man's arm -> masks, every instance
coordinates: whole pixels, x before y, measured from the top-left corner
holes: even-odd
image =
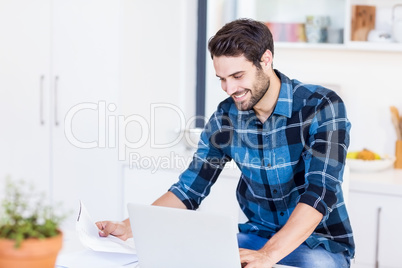
[[[132,232],[130,224],[130,220],[128,218],[121,222],[111,221],[100,221],[95,223],[99,229],[99,235],[106,238],[109,234],[117,237],[123,240],[127,240],[128,238],[132,237]],[[152,205],[168,207],[185,209],[185,206],[180,199],[175,196],[172,192],[167,192],[156,200]]]
[[[257,251],[244,249],[240,249],[241,263],[247,263],[246,268],[263,267],[271,268],[275,264],[289,254],[307,239],[312,233],[320,222],[323,217],[323,215],[312,207],[303,203],[299,203],[295,208],[293,212],[290,216],[287,222],[280,231],[275,234],[266,244],[264,247]]]
[[[216,147],[222,144],[229,144],[232,137],[231,131],[220,131],[223,125],[232,126],[230,119],[223,115],[222,111],[216,111],[209,121],[200,137],[201,141],[199,146],[188,169],[181,174],[179,182],[173,185],[170,190],[155,201],[152,205],[179,208],[197,209],[203,199],[209,192],[209,188],[213,185],[223,168],[226,162],[231,160],[221,149]],[[102,221],[96,223],[99,229],[100,236],[107,236],[110,234],[124,240],[132,236],[129,218],[121,222]],[[192,188],[192,192],[185,188],[197,187],[196,189]],[[197,179],[197,183],[193,182]],[[211,140],[214,142],[212,145]]]
[[[167,192],[151,204],[157,206],[176,208],[185,209],[186,209],[186,207],[180,199],[175,195],[171,192],[169,191]]]

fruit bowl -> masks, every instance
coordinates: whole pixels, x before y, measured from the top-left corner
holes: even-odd
[[[395,158],[387,155],[381,155],[372,151],[364,149],[360,151],[353,151],[347,153],[346,162],[352,171],[365,172],[381,171],[392,167],[395,160]]]
[[[372,172],[384,170],[392,167],[394,163],[395,159],[395,158],[387,156],[384,156],[379,159],[373,160],[351,159],[347,158],[346,161],[347,165],[349,166],[351,171],[362,172]]]

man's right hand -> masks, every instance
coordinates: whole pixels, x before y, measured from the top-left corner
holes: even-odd
[[[101,237],[105,237],[109,235],[115,236],[125,241],[129,238],[133,237],[129,219],[127,219],[121,222],[115,221],[99,221],[95,223],[99,229],[99,234]],[[186,207],[178,197],[171,192],[168,191],[155,201],[152,205],[168,207],[186,209]]]
[[[131,228],[129,219],[125,220],[121,222],[115,221],[99,221],[95,223],[97,226],[99,230],[99,234],[101,237],[105,237],[109,235],[112,235],[121,239],[124,240],[124,241],[133,236]]]

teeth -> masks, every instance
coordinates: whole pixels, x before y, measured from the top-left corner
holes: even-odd
[[[240,98],[246,95],[247,91],[242,94],[240,95],[234,95],[235,98]]]

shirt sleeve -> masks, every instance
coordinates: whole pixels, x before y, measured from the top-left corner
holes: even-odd
[[[224,127],[222,129],[222,123],[226,123],[222,116],[217,111],[211,118],[201,134],[197,150],[193,157],[192,161],[189,166],[180,176],[178,182],[171,186],[169,190],[179,198],[185,205],[189,209],[197,209],[202,201],[210,192],[211,187],[216,181],[219,175],[227,162],[232,159],[224,153],[219,144],[223,143],[227,144],[231,137],[230,132],[226,131]]]
[[[309,137],[305,145],[307,149],[303,157],[305,162],[305,178],[308,185],[305,193],[300,198],[299,202],[307,204],[317,209],[324,216],[323,220],[327,219],[330,213],[336,205],[340,194],[346,155],[349,144],[349,133],[351,125],[346,116],[346,110],[343,102],[336,93],[332,92],[327,95],[324,95],[316,107],[315,111],[311,116],[312,122],[309,129]]]

